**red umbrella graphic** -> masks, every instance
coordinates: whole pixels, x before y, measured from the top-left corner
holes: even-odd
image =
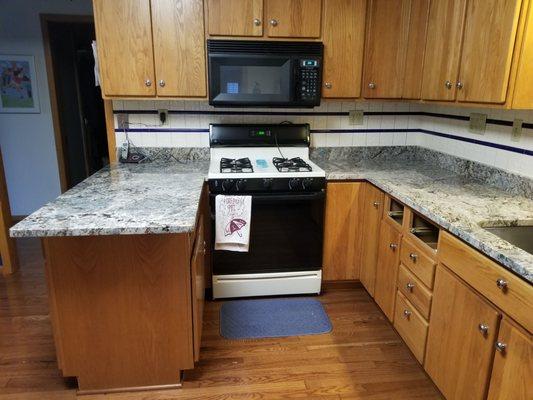
[[[239,231],[247,224],[245,220],[239,218],[235,218],[230,221],[225,228],[224,232],[225,236],[229,236],[233,234],[235,231],[241,238],[243,234]]]

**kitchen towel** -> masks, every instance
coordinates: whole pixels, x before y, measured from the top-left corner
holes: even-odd
[[[233,196],[217,195],[215,199],[215,250],[222,250],[242,252],[248,252],[249,248],[252,196]]]

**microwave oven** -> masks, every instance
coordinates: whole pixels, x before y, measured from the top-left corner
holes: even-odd
[[[214,40],[208,39],[207,44],[208,60],[209,104],[216,106],[256,107],[260,106],[281,107],[312,107],[320,105],[322,80],[323,46],[321,42],[252,41],[228,40]]]

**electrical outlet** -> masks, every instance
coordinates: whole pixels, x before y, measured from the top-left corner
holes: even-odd
[[[516,142],[520,141],[522,133],[522,129],[523,121],[522,119],[514,119],[512,129],[512,134],[511,139]]]
[[[486,124],[487,114],[475,113],[471,113],[470,116],[469,127],[469,131],[473,133],[482,134],[484,134],[486,129]]]
[[[349,113],[349,125],[363,125],[364,111],[362,110],[350,110]]]
[[[168,110],[166,109],[158,109],[158,114],[161,125],[166,125],[168,122]]]
[[[117,114],[117,121],[118,129],[127,129],[129,124],[129,114],[125,113],[121,113]]]

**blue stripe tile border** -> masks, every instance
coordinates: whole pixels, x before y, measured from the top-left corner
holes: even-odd
[[[310,133],[385,133],[421,133],[475,144],[526,155],[533,156],[533,150],[529,150],[491,142],[459,136],[439,132],[430,130],[420,129],[396,129],[393,128],[389,129],[311,129]],[[209,129],[203,128],[129,128],[123,129],[115,128],[115,132],[123,132],[156,133],[160,132],[179,133],[189,133],[194,132],[205,133],[209,132]]]

